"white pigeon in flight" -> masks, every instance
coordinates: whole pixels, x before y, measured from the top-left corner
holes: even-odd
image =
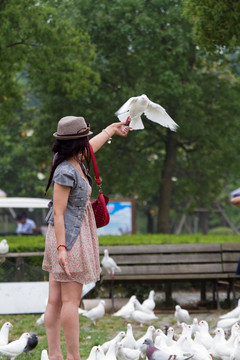
[[[174,121],[167,113],[164,108],[160,105],[151,101],[144,93],[142,96],[132,97],[125,102],[119,110],[115,113],[118,117],[120,121],[129,123],[129,125],[133,130],[137,130],[144,129],[144,126],[142,121],[141,116],[144,113],[148,119],[161,125],[168,128],[173,131],[177,131],[176,130],[178,126]]]

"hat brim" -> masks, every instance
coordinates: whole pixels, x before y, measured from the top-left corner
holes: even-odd
[[[84,134],[84,135],[79,134],[71,136],[67,135],[66,136],[62,135],[58,135],[56,131],[53,135],[56,139],[63,140],[67,140],[76,139],[88,136],[94,133],[90,131],[89,130],[88,134]]]

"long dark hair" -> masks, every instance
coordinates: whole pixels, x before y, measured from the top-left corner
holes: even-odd
[[[77,155],[81,154],[85,162],[86,160],[86,167],[89,172],[90,168],[90,161],[91,157],[89,140],[87,136],[78,139],[64,140],[55,140],[52,146],[52,151],[55,155],[53,161],[50,172],[50,174],[47,185],[45,191],[45,196],[52,181],[54,172],[58,165],[64,161],[72,157],[76,157]],[[80,166],[82,165],[80,161]]]

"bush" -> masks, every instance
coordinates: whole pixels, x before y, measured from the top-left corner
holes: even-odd
[[[212,234],[207,235],[197,234],[176,235],[172,234],[131,234],[133,235],[110,236],[99,236],[99,242],[100,246],[128,245],[168,244],[200,243],[215,243],[234,242],[238,242],[240,238],[236,235]],[[9,244],[10,252],[33,252],[44,251],[45,243],[45,237],[41,235],[12,235],[10,236],[5,236]]]

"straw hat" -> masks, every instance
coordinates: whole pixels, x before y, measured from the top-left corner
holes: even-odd
[[[77,139],[83,137],[93,134],[90,130],[90,125],[86,123],[84,118],[82,117],[68,116],[65,117],[61,118],[58,123],[57,131],[53,135],[56,139],[63,140]]]

